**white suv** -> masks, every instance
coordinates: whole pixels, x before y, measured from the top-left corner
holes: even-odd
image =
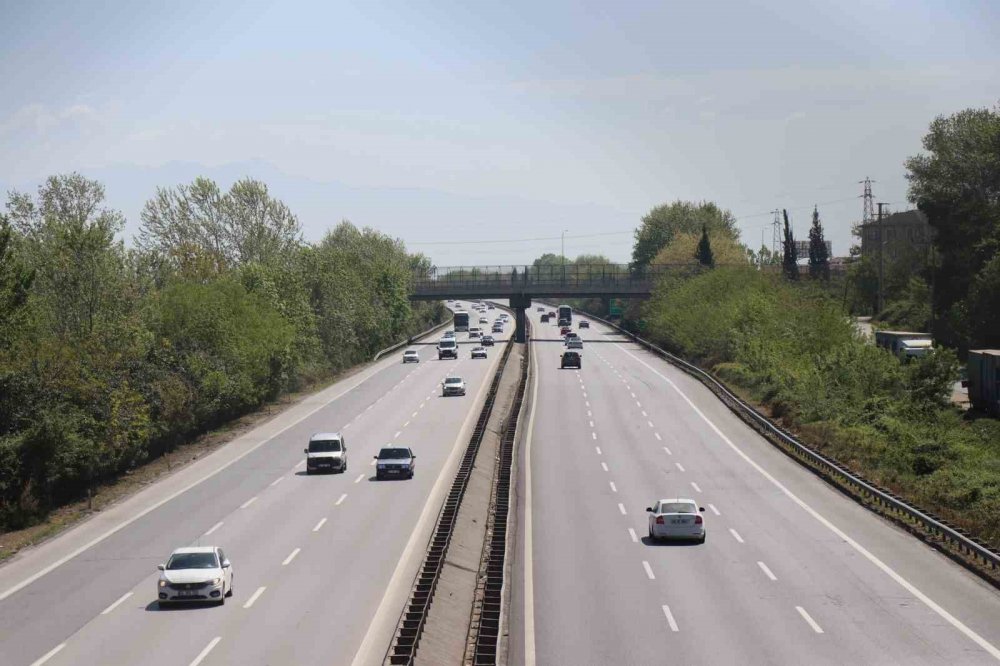
[[[310,439],[308,446],[304,451],[306,455],[306,471],[307,475],[315,471],[327,471],[346,472],[348,466],[346,443],[340,433],[315,433]]]

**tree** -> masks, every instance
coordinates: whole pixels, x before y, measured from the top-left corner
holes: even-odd
[[[817,206],[814,208],[812,223],[809,233],[809,273],[811,278],[829,280],[830,276],[829,257]]]
[[[2,335],[5,326],[15,312],[25,304],[30,287],[34,279],[34,272],[24,267],[18,258],[14,256],[12,242],[12,231],[6,216],[0,214],[0,335]]]
[[[711,246],[707,230],[707,226],[703,225],[701,238],[697,246],[696,257],[701,265],[707,267],[712,267],[714,264],[714,260]]]
[[[701,265],[699,258],[699,247],[702,237],[702,233],[683,233],[676,236],[669,245],[663,248],[653,260],[653,264],[697,267]],[[749,258],[743,245],[726,236],[717,236],[708,231],[710,246],[714,266],[730,265],[735,266],[747,266],[750,262]]]
[[[997,313],[1000,303],[1000,294],[996,289],[996,270],[994,261],[1000,252],[1000,105],[991,109],[966,109],[948,117],[939,116],[932,122],[922,144],[927,153],[912,157],[906,161],[910,186],[909,197],[926,216],[935,233],[933,243],[937,254],[934,284],[935,338],[957,346],[1000,346],[1000,330],[986,313]]]
[[[783,271],[787,279],[792,280],[798,280],[799,276],[799,268],[797,262],[798,259],[792,229],[791,231],[787,210],[783,210],[784,226],[783,261],[782,260]]]
[[[649,265],[663,248],[667,246],[678,234],[685,233],[697,234],[704,226],[715,237],[727,237],[735,241],[740,237],[735,218],[730,211],[721,209],[711,202],[692,203],[678,200],[670,204],[665,204],[652,209],[642,220],[640,227],[636,230],[632,258],[632,266],[636,269],[642,269]]]

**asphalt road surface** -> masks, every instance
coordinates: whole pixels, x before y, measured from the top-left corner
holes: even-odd
[[[378,663],[387,647],[442,501],[503,347],[492,347],[487,361],[469,359],[470,346],[462,344],[459,360],[438,361],[433,346],[419,346],[421,363],[401,365],[402,350],[370,368],[327,389],[185,469],[0,568],[0,662],[3,666],[115,664],[327,664]],[[174,548],[193,544],[222,546],[234,565],[234,595],[222,606],[190,606],[161,610],[156,600],[157,567]],[[344,474],[305,475],[303,450],[312,432],[341,430],[347,442],[349,466]],[[410,446],[418,456],[414,480],[374,481],[373,455],[387,442]],[[465,378],[469,390],[465,397],[441,398],[440,381],[452,372]],[[498,341],[513,333],[510,323]]]
[[[1000,660],[1000,596],[997,591],[935,551],[835,491],[751,431],[697,381],[600,325],[580,332],[585,341],[582,370],[559,370],[560,342],[535,342],[534,351],[538,381],[534,413],[528,415],[531,440],[522,455],[520,489],[518,540],[511,618],[511,664],[993,664]],[[705,509],[706,544],[657,544],[648,539],[646,508],[659,498],[690,497]],[[557,339],[558,328],[539,322],[533,307],[534,338]]]

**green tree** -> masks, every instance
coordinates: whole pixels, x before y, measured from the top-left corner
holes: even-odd
[[[1000,250],[1000,105],[991,109],[967,109],[947,117],[940,116],[932,122],[922,144],[927,154],[912,157],[906,161],[910,186],[909,197],[927,217],[935,232],[933,243],[938,255],[934,294],[934,308],[941,316],[935,318],[935,336],[950,345],[1000,347],[1000,327],[995,325],[995,315],[980,316],[986,311],[996,313],[1000,304],[1000,291],[996,290],[996,269],[992,263]]]
[[[683,233],[696,234],[705,226],[713,236],[727,236],[736,242],[739,236],[735,218],[729,210],[723,210],[711,202],[692,203],[678,200],[672,203],[656,207],[643,217],[640,226],[636,229],[632,257],[632,266],[637,269],[647,267],[665,246],[669,245],[676,236]]]
[[[811,227],[809,233],[809,273],[811,278],[829,280],[830,276],[829,258],[822,225],[817,207],[814,207]]]
[[[782,260],[783,271],[787,279],[792,280],[798,280],[799,276],[798,258],[793,233],[790,226],[787,210],[783,210],[784,224],[783,261]]]
[[[714,264],[714,260],[711,246],[707,230],[707,226],[703,225],[701,238],[700,238],[695,256],[701,265],[707,267],[712,267]]]

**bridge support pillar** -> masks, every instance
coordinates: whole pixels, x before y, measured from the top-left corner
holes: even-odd
[[[531,296],[524,294],[519,294],[510,297],[509,303],[511,308],[515,310],[515,321],[516,325],[515,336],[515,342],[522,343],[526,343],[526,325],[525,321],[526,313],[526,309],[531,306]]]

